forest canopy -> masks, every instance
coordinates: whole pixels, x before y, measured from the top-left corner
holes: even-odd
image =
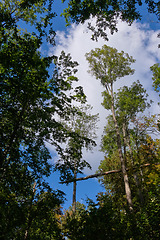
[[[87,239],[160,239],[160,225],[159,221],[160,211],[160,142],[159,135],[160,127],[158,114],[145,114],[153,107],[146,90],[140,80],[135,81],[129,85],[123,84],[117,90],[115,86],[118,81],[123,82],[125,76],[130,79],[135,72],[134,67],[136,60],[130,54],[108,45],[108,41],[102,46],[85,53],[86,63],[91,76],[97,80],[103,88],[101,104],[106,115],[106,122],[101,140],[101,150],[104,156],[100,163],[96,173],[84,177],[84,170],[87,168],[91,169],[91,164],[85,158],[84,151],[94,151],[94,147],[97,146],[97,124],[100,120],[98,111],[95,115],[87,101],[88,97],[79,82],[78,74],[79,64],[68,52],[62,51],[59,55],[53,54],[46,49],[51,47],[56,50],[56,30],[53,25],[58,21],[55,4],[63,6],[61,2],[38,0],[28,1],[20,0],[5,0],[0,2],[0,200],[0,239],[5,240],[34,239],[70,239],[74,240]],[[140,21],[143,16],[142,7],[146,7],[148,12],[155,15],[159,21],[160,2],[151,0],[141,1],[94,1],[90,0],[68,1],[63,1],[68,7],[62,11],[67,24],[74,22],[81,24],[88,20],[88,28],[93,32],[92,39],[97,41],[102,38],[108,40],[107,29],[113,34],[118,30],[118,19],[131,24],[136,20]],[[96,200],[88,199],[85,205],[75,200],[78,189],[77,182],[89,179],[97,176],[99,181],[104,187],[104,191],[97,193]],[[61,184],[73,184],[72,206],[64,211],[65,193],[58,189],[51,187],[48,178],[59,172]],[[160,66],[157,62],[151,67],[153,90],[159,94],[160,76]],[[58,159],[56,163],[53,159],[53,153],[48,146],[51,146]],[[90,23],[91,17],[96,19],[95,26]]]

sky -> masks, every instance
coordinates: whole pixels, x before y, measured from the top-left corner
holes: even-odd
[[[74,85],[77,86],[83,86],[85,94],[86,94],[88,103],[93,106],[93,114],[99,113],[99,118],[97,136],[97,147],[94,148],[92,152],[88,152],[84,151],[84,158],[92,165],[92,170],[84,169],[84,175],[94,174],[100,163],[100,161],[104,159],[104,154],[100,150],[100,144],[103,133],[104,126],[106,125],[106,117],[110,113],[101,106],[102,99],[101,92],[104,90],[99,81],[88,73],[89,67],[85,58],[85,54],[96,48],[101,48],[104,44],[118,49],[118,51],[122,51],[122,50],[132,56],[136,61],[132,66],[135,70],[135,74],[118,80],[115,85],[114,91],[125,85],[130,86],[134,81],[139,80],[149,95],[149,99],[154,101],[152,107],[145,113],[148,114],[159,113],[159,108],[158,104],[159,98],[158,94],[153,90],[152,83],[152,75],[150,68],[152,65],[160,61],[160,49],[157,48],[160,41],[157,37],[159,27],[153,16],[146,13],[142,22],[135,22],[130,26],[123,22],[119,21],[118,26],[118,32],[111,35],[107,29],[107,32],[109,37],[109,41],[105,41],[100,39],[96,42],[91,40],[91,32],[87,30],[87,22],[77,25],[73,24],[67,28],[65,26],[64,18],[57,17],[58,20],[55,26],[57,30],[56,40],[57,44],[55,48],[49,47],[49,54],[54,54],[58,56],[62,50],[71,54],[72,58],[79,63],[77,76],[80,81]],[[88,197],[94,200],[97,193],[105,189],[99,184],[97,178],[84,181],[78,182],[77,193],[77,201],[84,203],[86,198]],[[67,186],[58,184],[58,173],[53,173],[49,180],[52,187],[60,189],[66,193],[67,201],[64,206],[66,208],[72,204],[72,183]],[[63,6],[56,2],[55,9],[59,15]],[[56,161],[57,156],[53,156],[53,161]],[[54,152],[53,148],[49,146],[50,151]],[[93,24],[96,19],[92,19]]]

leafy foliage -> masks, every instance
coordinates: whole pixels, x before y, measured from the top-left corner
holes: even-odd
[[[14,34],[15,32],[19,31],[23,33],[24,31],[20,26],[24,27],[26,25],[27,29],[32,28],[29,29],[33,29],[32,35],[37,37],[38,39],[42,41],[43,37],[46,37],[47,41],[49,41],[49,43],[54,44],[54,39],[55,33],[52,27],[52,21],[51,21],[56,15],[53,11],[52,13],[52,8],[53,0],[46,1],[42,0],[38,1],[39,0],[22,1],[24,0],[15,0],[9,1],[7,0],[0,3],[1,22],[0,25],[1,31],[0,35],[3,36]]]
[[[140,198],[137,194],[137,188],[140,196],[141,196],[141,201],[145,201],[148,197],[147,196],[147,188],[145,184],[147,180],[149,173],[153,172],[155,175],[155,165],[153,164],[159,163],[159,159],[158,140],[155,141],[147,134],[152,133],[152,134],[157,133],[156,120],[155,116],[149,117],[144,116],[143,118],[139,119],[137,114],[144,111],[148,107],[150,106],[147,101],[147,95],[141,84],[138,82],[132,84],[131,87],[124,86],[124,87],[119,89],[117,93],[114,93],[115,105],[115,112],[119,127],[123,153],[125,160],[126,167],[128,168],[128,175],[130,180],[132,192],[132,196],[137,206]],[[115,142],[116,131],[113,119],[111,115],[108,115],[108,123],[104,131],[104,135],[102,139],[102,151],[106,154],[105,159],[101,163],[99,167],[99,171],[103,172],[114,169],[120,169],[118,150],[117,146]],[[102,177],[100,180],[104,185],[107,191],[111,191],[115,199],[113,200],[123,207],[124,203],[122,206],[124,192],[123,189],[122,178],[121,174],[117,175],[116,174],[105,177]],[[104,94],[104,100],[103,104],[108,110],[108,104],[106,96]],[[149,168],[144,169],[145,164],[149,164]],[[144,200],[142,196],[143,191]],[[143,190],[139,189],[143,188]]]
[[[76,239],[80,240],[85,238],[92,239],[96,238],[100,240],[109,239],[145,239],[159,239],[159,221],[157,221],[160,212],[159,205],[160,207],[158,198],[153,200],[151,199],[142,207],[140,211],[131,214],[127,214],[126,210],[119,208],[122,206],[117,204],[115,200],[112,196],[112,194],[108,194],[99,193],[97,197],[97,202],[95,203],[89,199],[87,205],[77,203],[77,209],[75,215],[72,214],[72,208],[68,209],[61,218],[62,229],[64,236],[68,239]]]
[[[91,50],[90,52],[86,54],[86,58],[89,63],[89,68],[90,68],[89,72],[95,76],[96,78],[100,80],[102,85],[105,87],[108,85],[113,83],[120,78],[125,77],[123,76],[129,75],[134,73],[134,70],[130,68],[130,65],[136,61],[130,56],[122,51],[120,52],[115,48],[110,47],[106,45],[103,45],[101,49],[99,48],[94,49],[96,50]]]
[[[93,50],[86,54],[86,57],[89,63],[90,71],[101,83],[105,89],[105,91],[103,94],[105,97],[105,107],[110,110],[111,110],[112,114],[113,122],[115,130],[115,135],[116,143],[119,155],[119,159],[121,163],[121,168],[123,176],[125,190],[126,198],[130,209],[132,212],[133,206],[132,208],[133,202],[132,204],[131,190],[129,185],[129,181],[126,169],[125,154],[123,154],[121,135],[121,125],[119,124],[118,117],[116,114],[115,102],[113,88],[115,81],[125,76],[133,74],[134,70],[130,66],[135,60],[127,54],[123,52],[118,52],[117,49],[104,45],[101,49],[97,48]]]
[[[90,165],[82,157],[83,148],[91,149],[95,144],[92,138],[94,134],[94,126],[98,116],[86,113],[82,108],[74,107],[75,100],[84,104],[86,100],[82,87],[73,88],[72,83],[79,80],[75,77],[77,70],[78,63],[73,61],[70,55],[63,52],[59,57],[42,55],[41,48],[45,41],[54,45],[55,32],[52,28],[52,20],[56,15],[52,10],[53,1],[36,0],[22,1],[15,0],[9,1],[0,1],[0,144],[0,231],[1,239],[9,240],[30,239],[73,239],[160,239],[159,225],[160,205],[159,201],[160,191],[159,161],[160,157],[159,139],[153,139],[149,134],[158,131],[155,116],[138,118],[137,114],[144,111],[148,105],[146,92],[138,81],[131,86],[120,88],[117,94],[113,93],[113,83],[118,79],[127,75],[133,74],[134,70],[130,67],[134,60],[129,55],[104,45],[102,49],[93,50],[86,55],[92,74],[105,86],[103,106],[107,109],[112,109],[113,115],[109,117],[102,143],[102,149],[106,155],[104,161],[100,163],[99,171],[103,171],[122,168],[119,152],[120,147],[125,165],[125,169],[130,181],[134,205],[134,212],[129,212],[125,202],[124,174],[116,174],[101,178],[101,182],[105,185],[107,193],[98,195],[96,204],[89,199],[87,206],[77,203],[74,215],[71,207],[63,216],[59,205],[63,203],[63,193],[59,191],[54,191],[50,188],[45,179],[49,176],[52,170],[51,155],[47,148],[46,143],[52,144],[64,161],[60,166],[62,177],[68,180],[68,176],[75,180],[75,171],[81,173],[85,167]],[[117,29],[117,18],[129,23],[141,17],[137,7],[145,4],[140,1],[78,1],[70,0],[68,8],[64,12],[66,19],[82,23],[91,16],[96,17],[96,26],[87,25],[93,32],[93,40],[101,36],[108,38],[104,31],[108,26],[113,34]],[[153,74],[153,87],[159,93],[159,63],[151,67]],[[159,16],[159,2],[145,0],[149,11]],[[138,189],[143,193],[143,204],[139,203]],[[68,144],[64,152],[62,148],[62,144]],[[139,179],[140,184],[136,185],[135,176]],[[120,144],[117,144],[117,132],[119,137]]]
[[[86,160],[81,159],[83,158],[83,151],[84,149],[91,150],[95,145],[96,147],[96,143],[94,140],[96,137],[96,124],[98,120],[98,114],[94,115],[91,114],[92,107],[89,105],[83,104],[83,105],[75,107],[74,106],[74,111],[69,117],[67,122],[61,121],[66,128],[73,134],[67,139],[66,143],[66,147],[63,152],[57,164],[57,168],[61,171],[62,169],[61,175],[61,180],[68,180],[74,177],[72,175],[74,172],[76,168],[76,174],[78,173],[82,173],[83,169],[86,167],[92,168],[91,167]],[[63,168],[66,168],[64,172]]]
[[[17,197],[14,193],[8,195],[7,198],[4,194],[0,196],[2,201],[1,206],[1,221],[0,230],[2,239],[58,239],[62,239],[60,231],[57,220],[57,216],[59,204],[62,203],[62,192],[55,192],[51,190],[46,192],[43,190],[40,192],[36,192],[36,189],[32,188],[30,192],[26,192],[26,195],[22,195]]]
[[[107,35],[105,31],[108,27],[112,34],[117,31],[118,31],[117,26],[117,20],[120,19],[130,24],[135,20],[139,20],[142,16],[140,12],[140,7],[147,6],[148,12],[151,13],[155,13],[159,19],[160,18],[159,13],[159,1],[147,0],[143,1],[139,0],[135,1],[131,0],[124,1],[96,0],[70,0],[68,4],[68,8],[65,9],[63,14],[65,17],[68,25],[71,21],[78,23],[84,23],[84,21],[90,19],[90,17],[96,17],[96,26],[93,26],[90,21],[88,24],[88,28],[93,31],[92,39],[97,40],[99,35],[108,40]],[[62,1],[65,2],[65,0]]]
[[[1,8],[0,39],[0,100],[0,140],[1,144],[0,149],[0,197],[2,200],[0,204],[2,222],[0,228],[3,239],[9,239],[13,237],[15,239],[42,239],[43,237],[55,239],[61,239],[60,231],[55,219],[55,209],[61,202],[62,194],[58,195],[52,191],[46,182],[45,178],[49,176],[53,167],[49,161],[51,158],[49,151],[46,146],[46,141],[53,145],[58,152],[62,151],[60,144],[73,134],[63,124],[58,121],[59,117],[66,120],[74,110],[72,103],[74,100],[85,102],[85,97],[81,86],[73,90],[72,82],[79,80],[74,76],[76,72],[77,62],[72,61],[70,54],[61,53],[59,57],[53,56],[49,57],[42,56],[40,50],[45,36],[53,36],[51,30],[52,25],[51,20],[54,16],[51,12],[52,1],[2,1],[0,4]],[[26,24],[31,25],[34,32],[28,32],[20,29],[19,25]],[[33,185],[36,181],[37,195],[33,195]],[[41,205],[42,202],[41,197],[46,199],[44,204]],[[40,228],[45,226],[46,230],[42,232]],[[51,205],[51,199],[54,200],[55,204]],[[54,68],[53,72],[50,71],[50,67]],[[46,211],[42,210],[46,207]]]
[[[159,64],[154,64],[151,68],[151,69],[153,73],[153,79],[152,77],[153,81],[153,86],[155,91],[158,92],[159,92],[160,82],[160,68]]]
[[[64,236],[67,236],[67,239],[76,239],[80,240],[85,238],[92,239],[96,238],[97,239],[102,240],[107,238],[108,239],[120,239],[122,238],[118,238],[123,235],[122,231],[120,236],[120,232],[121,230],[120,228],[118,212],[114,211],[113,212],[112,203],[109,198],[104,199],[106,200],[102,199],[96,204],[91,200],[88,200],[88,206],[82,205],[84,204],[77,203],[77,207],[75,215],[72,214],[72,210],[70,209],[65,212],[64,216],[62,216],[62,227],[64,234]],[[117,226],[118,231],[112,226]]]

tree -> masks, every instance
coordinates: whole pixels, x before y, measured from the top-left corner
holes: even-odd
[[[140,12],[140,7],[146,7],[149,13],[154,13],[160,20],[159,1],[147,0],[143,1],[139,0],[135,1],[131,0],[123,1],[112,1],[100,0],[102,1],[96,0],[97,1],[91,0],[79,0],[77,1],[73,0],[68,1],[68,8],[65,9],[63,14],[65,17],[68,25],[71,21],[78,23],[83,23],[91,17],[96,17],[96,26],[93,26],[90,21],[88,24],[88,28],[93,31],[92,39],[96,39],[101,36],[108,40],[106,32],[105,33],[106,28],[109,28],[112,35],[116,31],[118,31],[117,26],[118,18],[130,24],[135,20],[139,20],[143,17]],[[65,0],[62,1],[65,2]]]
[[[124,181],[125,191],[126,196],[128,204],[130,209],[132,209],[132,205],[131,191],[130,187],[127,173],[126,168],[125,161],[122,150],[122,146],[120,134],[120,131],[115,111],[115,104],[113,92],[113,85],[116,80],[125,76],[133,74],[134,70],[130,68],[131,63],[133,63],[134,59],[127,54],[126,55],[123,51],[119,53],[118,52],[115,48],[107,47],[109,46],[104,45],[101,50],[98,48],[86,54],[86,57],[89,63],[90,71],[95,77],[101,81],[101,83],[105,88],[105,93],[109,101],[108,108],[109,109],[111,109],[115,128],[116,132],[116,141],[120,159],[122,172]]]
[[[133,198],[137,206],[138,203],[144,204],[144,196],[146,195],[142,181],[144,177],[142,177],[143,166],[149,164],[149,169],[154,172],[154,164],[159,163],[158,159],[154,154],[158,151],[152,152],[148,144],[150,140],[152,145],[154,141],[149,135],[157,132],[156,125],[156,120],[155,116],[148,118],[145,116],[137,118],[139,113],[143,113],[146,108],[151,106],[147,101],[147,96],[146,92],[138,81],[133,83],[130,87],[125,86],[119,89],[117,93],[114,93],[115,108],[115,112],[119,127],[123,154],[128,171],[128,175],[130,180]],[[109,114],[107,126],[105,128],[104,135],[102,139],[102,151],[105,152],[106,157],[101,163],[99,167],[99,171],[102,172],[110,171],[113,169],[120,169],[117,145],[115,143],[116,130],[114,124],[113,117]],[[102,177],[102,182],[105,186],[107,190],[110,189],[114,192],[117,203],[119,199],[122,192],[123,192],[121,181],[121,177],[116,174]],[[103,106],[108,109],[110,103],[108,100],[108,96],[104,91],[104,99]],[[143,146],[148,152],[148,154],[143,151],[142,156],[141,153]],[[132,176],[135,178],[133,182]],[[142,157],[143,154],[146,157]]]
[[[107,155],[101,163],[99,167],[100,173],[99,173],[76,179],[76,181],[84,180],[95,177],[101,177],[101,181],[104,185],[107,191],[106,193],[99,193],[97,199],[98,203],[89,202],[87,207],[77,205],[77,211],[73,217],[72,208],[68,209],[62,217],[62,230],[68,239],[75,239],[94,238],[102,240],[107,238],[116,239],[159,239],[159,221],[157,221],[160,213],[159,194],[159,183],[160,179],[159,174],[159,147],[159,140],[154,140],[147,134],[156,132],[156,118],[143,116],[143,118],[137,117],[129,127],[130,138],[134,159],[134,166],[132,167],[130,152],[128,147],[126,154],[126,162],[128,175],[131,183],[134,206],[134,212],[131,214],[126,214],[127,209],[125,205],[123,179],[115,137],[116,133],[112,116],[108,117],[108,123],[105,129],[106,131],[104,137],[103,149]],[[139,204],[139,197],[137,193],[137,188],[133,176],[135,172],[138,178],[142,181],[140,186],[143,194],[143,204]],[[141,98],[138,93],[133,99],[143,99],[139,103],[142,107],[146,101],[145,97],[146,95],[145,90],[138,84],[134,83],[129,89],[133,90],[137,84],[140,88]],[[123,138],[123,132],[121,127],[121,138]],[[126,87],[123,87],[120,92],[122,93]]]
[[[69,169],[67,169],[67,174],[63,171],[61,178],[62,180],[65,180],[73,179],[73,211],[74,213],[76,210],[76,189],[77,189],[76,185],[77,185],[76,181],[74,181],[77,177],[77,174],[82,172],[85,167],[91,168],[90,164],[86,161],[87,160],[82,159],[83,155],[83,152],[84,148],[88,150],[90,149],[91,150],[93,146],[97,145],[96,144],[94,140],[96,136],[95,129],[96,131],[96,124],[98,120],[98,114],[96,115],[92,115],[91,113],[92,107],[89,105],[84,104],[78,107],[75,107],[75,111],[69,118],[66,124],[64,121],[62,125],[66,125],[66,129],[67,127],[71,132],[75,132],[78,136],[79,137],[75,136],[69,138],[66,144],[67,144],[65,151],[65,152],[58,162],[57,167],[62,170],[62,165]],[[62,179],[62,176],[64,176],[64,178]]]
[[[115,106],[117,118],[119,119],[119,126],[121,126],[122,137],[123,147],[124,156],[127,162],[127,148],[129,155],[130,161],[128,160],[127,164],[133,169],[136,164],[136,163],[132,147],[134,145],[133,140],[133,131],[128,128],[132,128],[128,126],[136,119],[137,114],[144,112],[144,111],[147,107],[151,107],[149,103],[147,103],[147,98],[148,96],[139,81],[133,83],[131,87],[124,86],[123,88],[118,90],[117,96],[115,96]],[[134,180],[138,190],[140,202],[143,203],[143,198],[142,193],[140,188],[140,184],[137,173],[133,171]],[[141,138],[142,140],[142,135]]]
[[[53,166],[49,162],[51,156],[46,146],[46,141],[55,146],[57,151],[61,151],[60,144],[65,141],[72,134],[62,124],[57,121],[57,115],[66,120],[73,110],[72,101],[83,101],[84,97],[83,91],[81,87],[74,89],[72,87],[72,82],[78,80],[74,75],[76,71],[77,62],[72,61],[71,56],[62,52],[59,57],[53,56],[43,56],[40,50],[44,41],[46,41],[52,42],[54,35],[52,29],[52,24],[51,20],[54,15],[51,11],[52,1],[20,1],[14,0],[12,1],[2,1],[0,4],[0,38],[0,115],[0,195],[1,201],[0,205],[2,217],[1,218],[1,236],[5,239],[9,239],[14,235],[16,239],[18,229],[23,229],[27,234],[28,230],[24,229],[22,225],[27,225],[26,216],[30,210],[25,211],[25,207],[33,194],[33,185],[36,181],[36,188],[42,193],[51,191],[45,179],[50,175]],[[32,27],[30,33],[19,27],[23,25]],[[51,74],[50,67],[54,69]],[[56,197],[54,191],[52,196]],[[36,211],[41,211],[39,207]]]
[[[70,208],[66,211],[62,217],[62,230],[64,234],[64,236],[68,239],[78,240],[87,239],[94,239],[103,240],[107,238],[108,239],[122,239],[124,235],[124,231],[123,231],[120,219],[120,215],[114,208],[113,210],[113,205],[114,205],[112,201],[109,197],[103,198],[105,197],[99,195],[97,198],[97,203],[94,203],[92,200],[88,199],[87,204],[88,205],[80,204],[78,201],[77,206],[77,210],[74,216],[72,213],[72,208]]]
[[[25,216],[26,218],[23,226],[17,238],[18,239],[22,238],[24,235],[24,239],[53,239],[57,239],[61,240],[63,239],[59,225],[57,215],[61,214],[60,209],[60,203],[62,203],[60,200],[62,196],[60,192],[56,194],[52,191],[48,192],[42,192],[39,194],[35,194],[35,197],[32,197],[30,204],[26,205],[27,210],[28,210]],[[24,234],[23,229],[25,229],[25,236]]]
[[[78,240],[85,239],[93,239],[95,238],[100,240],[109,239],[144,239],[155,239],[155,240],[159,238],[159,222],[158,220],[160,211],[159,198],[152,198],[149,202],[144,204],[141,209],[133,214],[128,215],[124,209],[120,209],[115,200],[112,193],[99,193],[97,197],[96,203],[89,199],[88,198],[87,204],[83,204],[77,203],[77,210],[74,216],[72,213],[72,207],[65,211],[61,218],[62,229],[64,236],[68,239],[74,239]]]
[[[52,12],[52,7],[53,1],[51,0],[47,2],[48,1],[39,0],[41,1],[35,0],[24,1],[22,0],[15,0],[9,1],[7,0],[0,3],[1,19],[0,23],[1,33],[1,41],[7,42],[6,41],[7,37],[15,37],[17,32],[17,31],[22,33],[23,35],[24,31],[25,33],[24,26],[26,26],[28,30],[30,27],[31,33],[32,35],[39,39],[42,44],[43,37],[47,37],[45,39],[51,43],[55,43],[54,42],[55,33],[52,28],[52,24],[53,24],[51,20],[56,16],[56,12]]]
[[[141,221],[141,229],[138,230],[140,235],[144,237],[143,234],[146,234],[147,239],[153,235],[156,236],[155,239],[159,236],[158,229],[160,224],[155,220],[157,215],[159,212],[159,191],[157,188],[159,180],[159,139],[152,139],[148,134],[154,135],[156,123],[154,117],[154,125],[152,120],[144,116],[141,120],[137,118],[137,122],[136,120],[130,124],[129,132],[130,134],[130,143],[132,150],[133,157],[130,155],[130,151],[129,146],[126,150],[126,161],[128,176],[130,180],[130,184],[132,192],[132,196],[134,204],[134,213],[131,217],[133,221],[130,226],[134,228],[138,228]],[[106,174],[101,175],[100,181],[105,187],[107,194],[111,195],[116,207],[120,211],[124,211],[125,207],[124,200],[124,192],[122,182],[122,178],[121,174],[117,172],[109,169],[119,169],[119,158],[116,147],[114,144],[114,141],[109,141],[115,134],[115,129],[110,127],[113,126],[113,119],[112,121],[112,126],[110,122],[109,122],[105,130],[105,134],[103,138],[102,146],[102,150],[106,153],[106,157],[101,163],[99,167],[99,172],[102,173],[109,172],[112,174]],[[152,213],[155,212],[155,219],[151,223],[150,219],[153,217]],[[157,210],[152,204],[153,200],[157,206]],[[123,137],[123,132],[121,129],[121,137]],[[138,214],[141,214],[142,218],[139,218]],[[136,183],[138,178],[138,184]],[[146,229],[146,223],[148,227]],[[152,233],[155,231],[155,235]],[[153,212],[148,212],[152,210],[151,207]],[[134,229],[129,229],[132,231]]]

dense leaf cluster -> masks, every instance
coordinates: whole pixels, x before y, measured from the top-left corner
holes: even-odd
[[[96,17],[96,23],[94,27],[90,21],[88,24],[88,28],[93,31],[92,39],[97,40],[100,36],[108,40],[107,34],[106,33],[106,29],[110,29],[111,33],[112,34],[118,30],[117,26],[118,18],[130,24],[135,20],[140,20],[142,16],[140,11],[142,6],[147,8],[149,13],[153,13],[157,15],[158,19],[160,18],[159,1],[147,0],[143,1],[139,0],[132,0],[122,1],[124,0],[119,1],[115,0],[116,1],[108,0],[70,0],[68,4],[68,8],[65,9],[63,14],[65,17],[68,24],[72,21],[78,23],[83,23],[88,20],[92,17]],[[65,0],[62,1],[65,2]]]
[[[51,7],[52,1],[48,1],[48,7],[46,1],[14,1],[4,1],[0,3],[1,18],[0,27],[0,89],[0,193],[1,201],[0,205],[2,222],[0,226],[1,236],[5,239],[23,239],[42,239],[44,235],[49,234],[51,239],[62,239],[58,229],[57,220],[55,220],[55,209],[62,201],[62,196],[50,189],[45,180],[51,173],[53,167],[50,153],[46,146],[46,143],[52,144],[57,152],[62,152],[61,143],[66,141],[67,137],[78,138],[77,133],[67,129],[59,119],[68,120],[74,109],[72,105],[74,101],[85,102],[85,96],[81,87],[73,89],[72,82],[78,80],[74,75],[76,72],[77,62],[72,61],[70,54],[61,53],[59,57],[53,56],[49,57],[42,56],[40,49],[48,34],[49,27],[49,36],[51,36],[51,20],[55,14],[51,14]],[[33,32],[26,32],[18,26],[26,24],[33,25]],[[44,195],[46,199],[45,205],[41,205],[42,201],[38,199],[43,197]],[[45,231],[38,230],[41,225],[46,227]],[[50,209],[45,211],[46,203]],[[34,190],[34,183],[36,183],[36,190]],[[52,66],[53,72],[49,71]],[[51,206],[51,199],[54,201]],[[53,226],[49,227],[52,221]],[[32,232],[32,229],[38,229]],[[10,216],[14,216],[12,220]]]

